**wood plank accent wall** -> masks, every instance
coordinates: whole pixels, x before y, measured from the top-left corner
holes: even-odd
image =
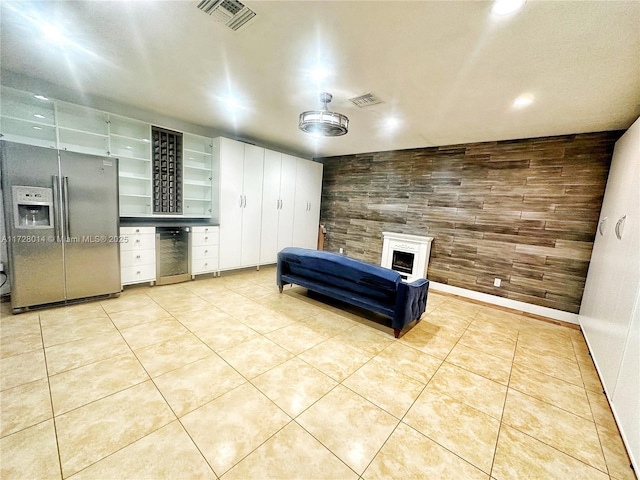
[[[434,236],[427,277],[432,281],[569,312],[578,313],[614,145],[623,132],[607,132],[360,154],[319,159],[324,165],[321,221],[327,228],[325,250],[338,251],[341,247],[348,256],[379,264],[382,251],[382,231]],[[492,286],[496,276],[502,280],[501,288]]]

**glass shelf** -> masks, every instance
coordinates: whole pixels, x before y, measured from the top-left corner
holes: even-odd
[[[59,142],[59,148],[83,153],[107,156],[109,140],[108,136],[94,133],[82,132],[75,130],[70,130],[63,128],[58,128]]]
[[[58,127],[83,133],[101,135],[107,137],[109,133],[109,127],[108,123],[109,117],[107,113],[89,108],[64,102],[56,102],[56,116]]]
[[[1,133],[4,135],[3,139],[20,143],[24,143],[46,147],[55,148],[57,143],[56,138],[56,130],[54,126],[39,124],[33,122],[4,117],[3,116],[1,124]]]
[[[9,119],[20,120],[33,123],[50,126],[55,126],[55,110],[53,101],[36,98],[34,94],[13,89],[6,87],[1,87],[0,92],[2,99],[0,103],[0,115]]]

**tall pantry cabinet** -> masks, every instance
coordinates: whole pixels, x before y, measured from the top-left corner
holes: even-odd
[[[322,185],[323,164],[319,163],[307,161],[302,159],[297,159],[296,172],[296,181],[294,223],[294,228],[292,245],[296,247],[309,248],[313,249],[317,248],[319,222],[320,216],[320,204]]]
[[[277,259],[277,252],[286,247],[292,245],[292,241],[294,229],[294,206],[296,186],[296,158],[289,155],[269,150],[265,150],[264,162],[263,201],[260,258],[260,264],[276,263]]]
[[[264,148],[221,137],[216,139],[214,149],[218,152],[220,160],[220,235],[219,265],[221,270],[258,265],[260,252],[260,236],[262,205],[262,189],[264,162]]]
[[[616,143],[601,212],[579,316],[582,329],[631,459],[636,471],[640,471],[640,260],[640,118]]]
[[[286,247],[294,246],[317,249],[323,165],[318,163],[233,140],[221,137],[214,140],[214,153],[220,165],[220,235],[219,254],[221,271],[276,263],[277,252]]]

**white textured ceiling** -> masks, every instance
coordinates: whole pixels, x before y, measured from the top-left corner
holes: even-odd
[[[196,1],[81,1],[13,2],[2,0],[1,5],[1,65],[4,70],[77,91],[79,97],[91,95],[149,110],[234,136],[312,157],[628,128],[640,113],[640,1],[528,1],[520,12],[510,17],[494,17],[489,1],[244,1],[258,16],[244,29],[235,33],[196,8]],[[343,137],[315,139],[297,129],[298,115],[305,110],[320,108],[317,92],[325,90],[334,95],[330,108],[350,117],[350,132]],[[57,46],[33,23],[36,17],[57,25],[67,34],[68,43]],[[373,91],[385,103],[359,110],[346,99]],[[332,75],[319,84],[310,78],[309,72],[320,61]],[[230,116],[222,100],[232,92],[244,107]],[[536,97],[531,106],[519,109],[511,106],[514,99],[525,92]],[[401,121],[396,129],[383,126],[384,119],[391,113]]]

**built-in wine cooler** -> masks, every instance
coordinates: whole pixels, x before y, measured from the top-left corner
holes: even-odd
[[[156,227],[156,284],[161,285],[191,280],[190,271],[190,253],[191,231],[190,227]]]

